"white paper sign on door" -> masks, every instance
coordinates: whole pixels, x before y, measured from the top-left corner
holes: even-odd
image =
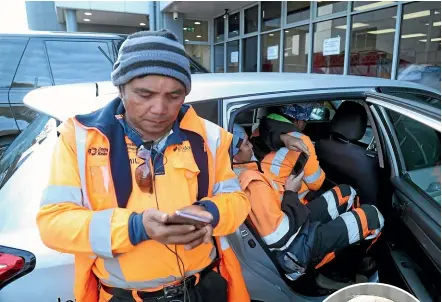
[[[325,39],[323,42],[323,54],[324,56],[340,54],[340,41],[341,43],[340,37],[337,37],[333,38]]]
[[[267,59],[269,60],[273,60],[278,59],[279,55],[278,53],[279,51],[279,46],[277,45],[273,46],[271,46],[267,48]]]
[[[237,52],[231,52],[231,57],[230,59],[231,63],[238,63],[239,53]]]

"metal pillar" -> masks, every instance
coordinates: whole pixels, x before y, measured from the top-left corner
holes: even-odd
[[[65,9],[66,30],[68,32],[77,32],[78,30],[76,15],[76,10],[72,9]]]

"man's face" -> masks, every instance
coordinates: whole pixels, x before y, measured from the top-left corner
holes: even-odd
[[[239,151],[235,157],[235,160],[239,163],[247,162],[251,161],[253,154],[253,146],[251,142],[249,140],[247,135],[245,135],[244,139],[239,149]]]
[[[160,138],[170,127],[176,119],[178,115],[185,98],[185,87],[178,81],[168,77],[151,75],[141,78],[136,78],[125,85],[121,93],[126,111],[126,115],[130,123],[139,131],[142,136],[146,136],[152,139]]]

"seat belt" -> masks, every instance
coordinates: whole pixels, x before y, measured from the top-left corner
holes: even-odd
[[[198,187],[197,199],[198,201],[203,198],[208,196],[209,181],[208,160],[208,155],[205,150],[204,141],[202,137],[196,133],[191,131],[185,131],[193,154],[194,159],[197,165],[200,172],[197,177]]]

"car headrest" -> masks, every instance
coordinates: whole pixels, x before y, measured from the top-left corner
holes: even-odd
[[[331,130],[332,134],[337,134],[347,140],[352,141],[357,141],[361,139],[365,133],[367,125],[367,114],[365,108],[361,104],[354,102],[348,101],[344,101],[339,107],[334,116],[332,120],[331,126]]]

